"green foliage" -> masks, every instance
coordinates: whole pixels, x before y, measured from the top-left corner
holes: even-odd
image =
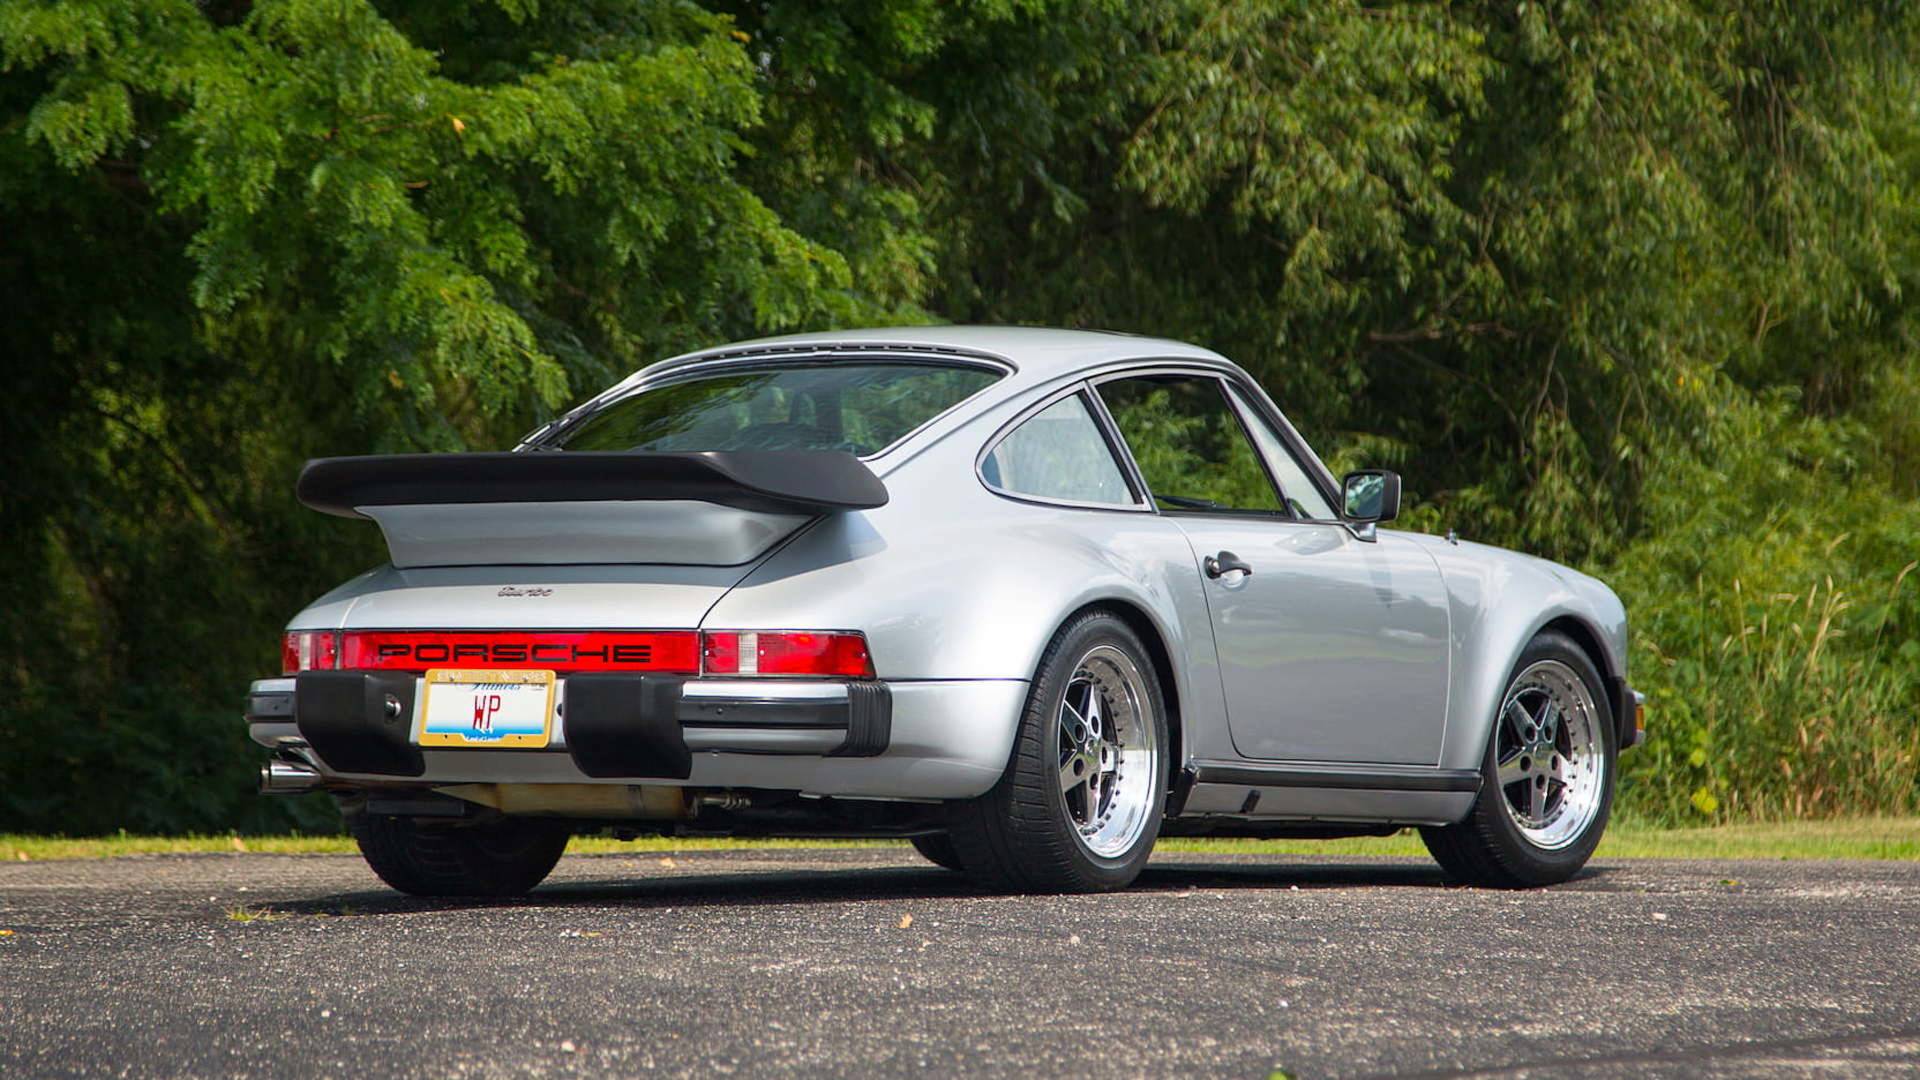
[[[1660,457],[1644,488],[1647,518],[1663,524],[1629,545],[1604,573],[1627,601],[1633,622],[1635,682],[1648,691],[1653,738],[1628,760],[1625,805],[1646,815],[1674,821],[1820,817],[1862,812],[1912,813],[1920,803],[1920,641],[1910,629],[1920,623],[1920,505],[1889,495],[1888,477],[1858,468],[1855,456],[1868,447],[1857,427],[1798,415],[1791,402],[1776,394],[1770,401],[1715,401],[1701,447],[1677,447]]]
[[[291,501],[291,481],[304,457],[349,450],[490,448],[653,356],[703,342],[786,328],[848,310],[846,258],[786,227],[737,174],[763,107],[758,71],[726,18],[676,3],[423,10],[401,19],[360,0],[299,0],[232,6],[104,1],[0,6],[0,212],[5,221],[0,287],[13,302],[0,334],[24,368],[6,401],[0,528],[16,557],[5,576],[0,719],[0,819],[68,829],[217,826],[254,814],[234,710],[249,678],[273,668],[275,625],[323,587],[378,559],[377,537],[305,514]]]
[[[380,557],[372,531],[300,511],[289,492],[299,461],[315,454],[497,446],[650,359],[689,347],[793,328],[941,319],[1102,326],[1202,341],[1252,369],[1336,469],[1386,465],[1406,474],[1410,522],[1566,559],[1614,581],[1634,618],[1636,682],[1655,692],[1653,739],[1630,766],[1626,808],[1670,820],[1914,810],[1920,573],[1900,575],[1920,553],[1920,374],[1911,301],[1920,269],[1920,9],[1890,0],[1769,4],[1708,0],[1423,4],[857,0],[847,3],[278,0],[24,0],[0,6],[0,342],[14,362],[0,445],[0,740],[0,825],[73,832],[273,825],[252,797],[234,707],[248,677],[271,669],[277,625],[313,595]]]

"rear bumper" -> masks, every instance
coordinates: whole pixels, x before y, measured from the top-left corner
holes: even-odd
[[[549,745],[541,750],[420,747],[420,680],[408,674],[318,672],[255,682],[248,697],[246,716],[253,741],[308,760],[331,784],[568,783],[643,783],[780,789],[846,797],[948,799],[980,795],[997,781],[1006,764],[1027,683],[1017,680],[900,682],[689,678],[629,675],[576,675],[559,683]]]

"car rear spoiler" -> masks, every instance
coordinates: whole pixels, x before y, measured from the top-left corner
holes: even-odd
[[[855,455],[836,451],[742,451],[682,453],[553,451],[416,454],[324,458],[308,461],[295,486],[299,500],[312,509],[340,517],[364,518],[361,507],[510,503],[694,500],[762,513],[809,515],[880,507],[889,501],[886,487]]]

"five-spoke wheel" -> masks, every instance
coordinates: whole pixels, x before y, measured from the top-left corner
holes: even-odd
[[[1541,885],[1566,880],[1582,867],[1599,841],[1610,808],[1617,750],[1600,676],[1591,658],[1574,641],[1553,630],[1540,633],[1524,650],[1508,682],[1486,744],[1482,789],[1467,819],[1455,825],[1422,828],[1422,836],[1433,855],[1453,878],[1476,884],[1506,887]]]
[[[1117,646],[1100,643],[1078,659],[1059,706],[1059,784],[1066,810],[1082,842],[1097,856],[1113,857],[1131,848],[1145,824],[1154,785],[1151,773],[1157,763],[1155,719],[1147,710],[1144,677],[1137,665]]]
[[[993,791],[956,809],[947,834],[963,867],[995,885],[1035,890],[1086,891],[1123,888],[1140,872],[1158,834],[1166,793],[1166,719],[1161,691],[1148,652],[1130,626],[1110,613],[1096,611],[1079,616],[1062,629],[1047,650],[1029,696],[1009,770]]]
[[[1509,687],[1496,730],[1496,777],[1506,808],[1515,826],[1537,847],[1548,850],[1562,848],[1584,833],[1599,809],[1606,765],[1598,728],[1606,721],[1590,690],[1568,663],[1550,659],[1531,664]]]

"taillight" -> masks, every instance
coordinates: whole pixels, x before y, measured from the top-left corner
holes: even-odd
[[[873,678],[876,674],[863,634],[803,631],[710,631],[702,633],[702,672],[708,675],[748,676],[828,676],[852,678]]]
[[[414,671],[445,667],[504,669],[548,669],[561,672],[664,672],[689,675],[698,672],[698,640],[694,631],[355,631],[344,634],[341,667],[350,670],[391,670]]]
[[[284,634],[282,656],[284,674],[315,670],[422,670],[433,667],[544,668],[560,671],[643,671],[734,676],[800,676],[874,678],[875,672],[864,635],[850,632],[780,631],[714,631],[697,635],[689,631],[350,631],[297,631]]]
[[[283,674],[292,674],[303,671],[335,669],[338,665],[338,635],[334,632],[295,631],[286,633],[283,638],[282,657]]]

